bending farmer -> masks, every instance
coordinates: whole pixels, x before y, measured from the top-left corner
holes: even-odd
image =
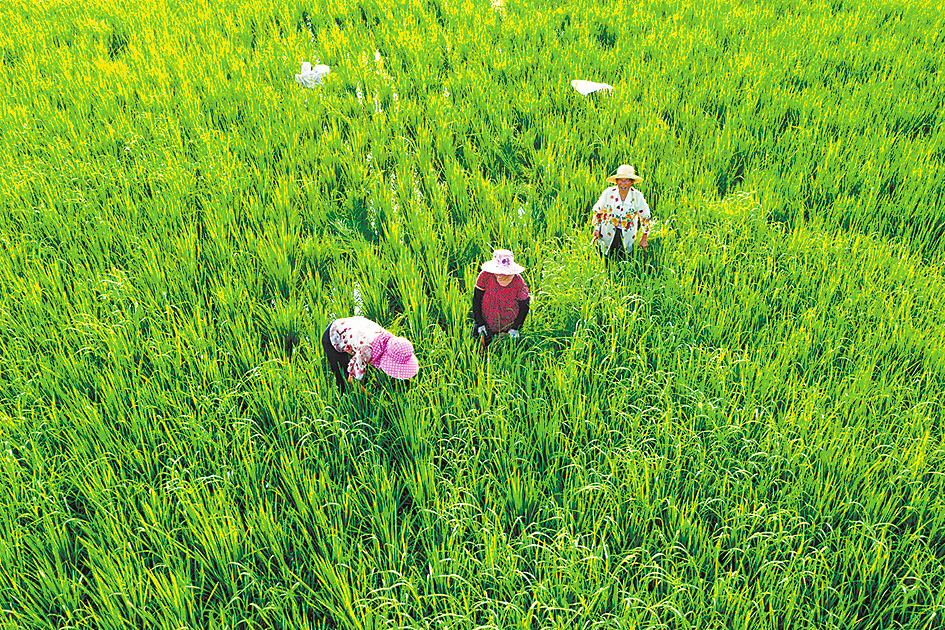
[[[345,389],[345,372],[349,383],[362,380],[368,365],[372,365],[395,379],[409,379],[417,374],[419,367],[412,343],[404,337],[395,336],[376,323],[364,317],[356,316],[333,320],[325,330],[322,340],[323,348],[335,378],[338,389],[343,393]]]
[[[511,338],[519,339],[521,329],[529,310],[530,298],[529,289],[520,274],[525,268],[515,263],[512,252],[508,250],[495,250],[492,260],[482,264],[473,295],[473,315],[475,322],[474,335],[481,339],[484,347],[488,345],[494,336],[507,331]]]

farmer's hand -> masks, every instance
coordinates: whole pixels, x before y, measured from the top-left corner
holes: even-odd
[[[595,229],[593,233],[593,238],[595,239],[599,239],[601,238],[601,234],[600,229],[596,228]]]
[[[646,249],[648,245],[647,236],[648,235],[644,234],[641,239],[640,242],[640,246],[644,249]]]

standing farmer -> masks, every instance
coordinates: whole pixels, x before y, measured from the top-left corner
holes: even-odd
[[[593,235],[601,255],[606,257],[621,249],[628,254],[633,252],[638,230],[642,232],[640,246],[646,250],[651,217],[650,209],[642,193],[633,186],[642,180],[630,165],[621,165],[614,174],[606,180],[615,185],[605,189],[593,209]]]

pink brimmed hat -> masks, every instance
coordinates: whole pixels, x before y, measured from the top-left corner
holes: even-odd
[[[483,271],[503,275],[512,275],[520,273],[526,268],[514,262],[514,258],[511,251],[502,249],[494,251],[492,259],[482,264],[481,269]]]
[[[419,364],[414,352],[412,343],[406,338],[393,335],[386,331],[379,335],[372,344],[372,364],[393,378],[402,379],[409,379],[416,375],[419,369]]]

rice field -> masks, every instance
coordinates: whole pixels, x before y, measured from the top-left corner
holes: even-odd
[[[0,11],[0,628],[61,629],[648,629],[945,628],[945,210],[945,12],[938,2],[768,0],[616,3],[460,0],[12,1]],[[319,343],[326,324],[356,311],[413,340],[422,370],[407,388],[369,371],[365,391],[336,394]],[[513,249],[533,296],[520,342],[500,338],[484,357],[470,343],[468,313],[478,267],[497,247]],[[655,219],[648,251],[606,266],[590,246],[590,208],[622,163],[634,164]],[[293,79],[304,61],[332,67],[323,84],[310,90]],[[582,96],[568,85],[573,78],[609,83],[613,91]]]

